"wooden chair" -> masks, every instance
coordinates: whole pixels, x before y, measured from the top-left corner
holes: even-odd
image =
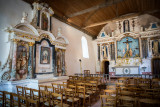
[[[90,99],[90,95],[88,95],[87,96],[86,91],[84,86],[77,86],[77,91],[78,97],[82,99],[83,103],[83,106],[85,106],[87,99],[89,103],[89,107],[91,104],[90,100],[91,101]]]
[[[152,84],[151,82],[152,88],[155,88],[160,89],[160,85],[159,82],[160,84],[160,79],[155,78],[153,79],[152,80]]]
[[[101,107],[116,107],[116,97],[108,95],[100,95]]]
[[[160,107],[160,101],[159,100],[149,99],[140,99],[138,100],[139,102],[138,101],[139,107]]]
[[[33,101],[34,100],[38,100],[36,101],[40,102],[40,91],[36,89],[31,89],[31,93]]]
[[[135,96],[135,92],[128,91],[122,90],[121,89],[120,95],[123,96],[130,96],[134,97]]]
[[[118,100],[117,105],[119,107],[136,107],[136,99],[132,97],[126,96],[121,96],[117,97],[117,102]]]
[[[128,78],[126,77],[122,77],[118,79],[118,83],[125,83],[126,85]]]
[[[11,100],[12,98],[12,105],[11,103],[12,107],[18,107],[19,105],[19,99],[18,101],[19,98],[17,94],[13,93],[11,93],[11,98],[12,96]]]
[[[29,98],[30,99],[32,95],[31,94],[31,88],[24,87],[24,90],[25,94],[24,94],[27,99]]]
[[[55,91],[54,87],[50,86],[46,86],[46,91],[52,93],[54,93],[54,89]]]
[[[20,86],[16,86],[17,90],[17,94],[20,96],[24,96],[24,87]]]
[[[52,104],[51,102],[52,106],[56,107],[54,106],[59,107],[68,107],[70,106],[64,103],[63,102],[63,95],[55,93],[52,93]]]
[[[18,98],[19,102],[19,107],[27,107],[27,99],[23,96],[19,96],[19,100]]]
[[[118,91],[114,90],[110,90],[106,89],[108,90],[104,90],[104,95],[116,96],[116,92]]]
[[[46,91],[42,90],[41,92],[40,90],[40,103],[43,104],[45,105],[43,106],[49,106],[50,107],[51,105],[51,93],[50,93]]]
[[[11,93],[9,92],[4,91],[4,106],[6,107],[10,106],[9,107],[11,106]]]
[[[2,106],[4,106],[4,91],[0,91],[0,106],[4,107]]]
[[[39,107],[39,104],[37,100],[29,99],[27,99],[27,107]]]
[[[136,89],[137,85],[137,80],[133,78],[129,78],[126,86],[129,87],[135,87]]]
[[[42,91],[40,90],[46,91],[46,86],[42,85],[39,85],[39,90]]]
[[[72,91],[74,90],[67,88],[66,87],[65,92],[66,103],[71,103],[71,106],[74,107],[75,105],[76,102],[78,106],[79,104],[79,98],[77,98],[75,92]]]
[[[142,89],[150,89],[150,84],[148,83],[140,83],[142,84],[138,84],[138,87]]]

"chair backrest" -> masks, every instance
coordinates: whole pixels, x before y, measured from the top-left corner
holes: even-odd
[[[39,90],[42,91],[40,90],[46,91],[46,86],[42,85],[39,85]]]
[[[54,87],[50,86],[46,86],[46,91],[49,92],[53,93],[54,91]]]
[[[25,94],[24,94],[26,98],[31,98],[32,94],[31,96],[31,88],[24,87],[24,90]]]
[[[20,86],[16,86],[17,90],[17,94],[20,96],[24,96],[24,87]]]
[[[32,97],[33,100],[37,100],[40,101],[40,91],[36,89],[31,89],[31,93]]]
[[[0,91],[0,101],[2,104],[0,105],[4,106],[4,91]]]
[[[4,106],[6,107],[7,106],[11,106],[11,93],[9,92],[4,91]]]
[[[58,88],[58,84],[56,83],[51,83],[52,87]]]
[[[12,99],[11,97],[12,101],[12,107],[18,106],[19,105],[18,94],[14,93],[11,93]]]

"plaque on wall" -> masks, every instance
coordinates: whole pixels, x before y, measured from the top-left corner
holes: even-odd
[[[40,64],[50,64],[50,48],[48,47],[41,47],[40,58]]]

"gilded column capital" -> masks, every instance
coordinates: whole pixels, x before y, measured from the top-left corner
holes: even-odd
[[[63,49],[62,48],[62,52],[65,52],[67,50]]]
[[[58,50],[58,48],[55,48],[56,53]]]
[[[28,46],[33,46],[35,44],[32,42],[27,43],[30,45]]]
[[[11,40],[15,43],[17,43],[21,40],[17,39],[13,39]]]

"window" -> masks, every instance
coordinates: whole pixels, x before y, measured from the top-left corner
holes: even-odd
[[[85,37],[83,35],[81,39],[82,45],[82,50],[84,59],[85,58],[89,58],[88,47],[87,41]]]

